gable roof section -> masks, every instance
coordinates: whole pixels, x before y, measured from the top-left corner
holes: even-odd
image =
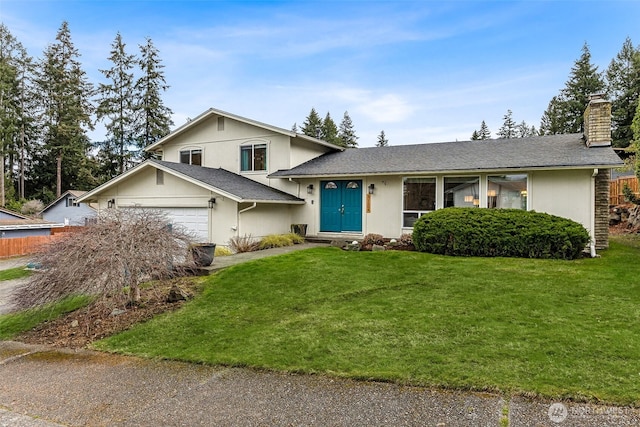
[[[302,164],[289,170],[279,170],[269,177],[299,177],[356,175],[435,173],[523,170],[521,169],[607,168],[621,166],[622,162],[611,147],[586,147],[581,134],[568,134],[514,139],[503,139],[411,145],[349,149],[343,152],[329,153]]]
[[[0,220],[4,219],[6,220],[10,219],[25,220],[31,219],[31,218],[27,216],[17,212],[1,207],[0,208]]]
[[[227,197],[237,202],[249,202],[299,204],[304,203],[304,200],[279,190],[273,188],[226,170],[150,159],[146,161],[80,197],[77,201],[82,202],[94,200],[98,194],[144,169],[150,167],[162,170],[177,177]]]
[[[267,124],[220,110],[210,108],[198,116],[172,131],[171,133],[145,148],[145,151],[150,152],[169,142],[179,135],[192,128],[197,126],[211,117],[220,116],[224,117],[264,129],[293,138],[298,138],[302,140],[337,150],[344,150],[344,148],[319,139]]]
[[[86,193],[86,191],[76,190],[68,190],[44,208],[40,213],[43,213],[60,202],[60,201],[65,199],[68,195],[70,195],[78,199]],[[94,207],[87,203],[86,206],[91,207],[89,208],[95,209]]]

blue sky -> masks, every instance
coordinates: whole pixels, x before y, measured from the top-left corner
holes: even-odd
[[[513,118],[537,127],[550,99],[563,87],[575,60],[580,56],[582,45],[588,42],[594,63],[603,71],[629,36],[636,46],[640,44],[640,2],[632,1],[342,1],[265,1],[243,2],[200,0],[162,1],[111,0],[58,1],[36,0],[0,0],[0,19],[34,57],[40,57],[48,44],[52,43],[63,20],[68,21],[74,43],[80,51],[83,67],[93,82],[104,81],[98,70],[110,67],[107,58],[117,31],[121,33],[129,53],[135,53],[148,35],[160,51],[170,89],[164,95],[165,102],[173,111],[176,126],[212,107],[288,129],[295,123],[301,124],[313,106],[323,117],[328,110],[338,124],[346,110],[350,113],[361,146],[372,146],[383,129],[392,145],[460,140],[467,140],[484,119],[495,136],[507,109],[513,110]],[[100,126],[92,135],[92,139],[102,138]]]

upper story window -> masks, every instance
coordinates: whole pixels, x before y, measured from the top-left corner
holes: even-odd
[[[195,165],[202,166],[202,149],[193,149],[191,150],[184,150],[180,151],[180,163]]]
[[[527,210],[527,174],[507,174],[509,175],[487,176],[488,183],[487,196],[487,207],[492,208],[506,208]]]
[[[66,200],[66,207],[79,207],[79,204],[76,197],[68,197]]]
[[[252,145],[240,146],[241,171],[267,171],[267,164],[266,160],[267,156],[267,144],[256,144]]]

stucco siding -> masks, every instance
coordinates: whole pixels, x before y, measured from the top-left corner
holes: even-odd
[[[160,185],[156,184],[156,170],[152,168],[145,168],[130,178],[113,186],[100,195],[100,208],[106,208],[108,199],[116,199],[116,206],[164,207],[206,207],[211,196],[210,192],[203,188],[163,172],[164,184]]]
[[[270,234],[280,234],[289,233],[292,220],[291,209],[289,205],[272,204],[264,205],[258,205],[254,208],[238,214],[239,219],[238,236],[250,235],[256,238],[260,238]],[[242,204],[239,208],[239,212],[251,206]]]
[[[555,171],[537,171],[530,173],[530,183],[529,208],[539,212],[543,212],[571,219],[580,223],[593,235],[592,224],[592,200],[592,170],[557,170]]]

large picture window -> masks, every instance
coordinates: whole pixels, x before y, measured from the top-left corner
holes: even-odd
[[[180,151],[180,163],[195,165],[202,166],[202,149],[193,149],[191,150],[186,150]]]
[[[488,176],[487,203],[487,207],[492,208],[506,208],[527,210],[527,174],[509,174],[511,175]]]
[[[436,178],[407,178],[404,180],[403,203],[403,227],[412,227],[417,219],[424,213],[435,210],[436,198]]]
[[[267,171],[267,164],[266,160],[267,154],[267,144],[255,144],[253,145],[248,145],[240,147],[241,153],[241,171]]]
[[[480,203],[479,194],[479,177],[444,177],[444,207],[479,207]]]

